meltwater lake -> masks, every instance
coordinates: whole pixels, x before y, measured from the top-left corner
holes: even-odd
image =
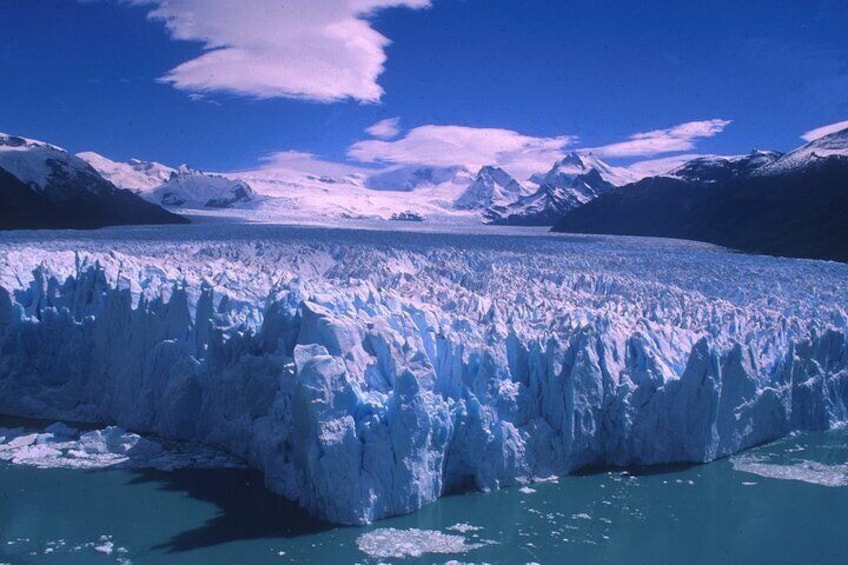
[[[710,464],[679,468],[600,470],[521,488],[446,497],[411,515],[384,520],[367,527],[338,527],[310,519],[293,504],[264,490],[260,474],[240,469],[190,469],[177,471],[44,469],[0,463],[0,563],[136,563],[198,563],[664,563],[804,563],[843,564],[848,558],[848,429],[797,435]]]

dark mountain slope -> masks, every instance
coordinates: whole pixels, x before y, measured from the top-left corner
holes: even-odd
[[[804,166],[773,175],[747,175],[710,186],[673,177],[655,177],[643,180],[602,196],[567,214],[554,226],[553,231],[667,237],[705,241],[745,251],[787,256],[848,261],[848,157],[832,155],[807,162]]]

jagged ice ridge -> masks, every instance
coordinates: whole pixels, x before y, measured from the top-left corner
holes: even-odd
[[[686,242],[591,236],[512,236],[400,233],[259,226],[196,225],[99,231],[87,234],[3,234],[0,247],[0,414],[111,424],[169,439],[200,442],[226,450],[265,472],[268,488],[296,500],[312,513],[338,523],[359,524],[414,510],[448,492],[520,484],[589,466],[708,461],[798,430],[831,427],[848,417],[847,265],[732,254],[708,245]]]

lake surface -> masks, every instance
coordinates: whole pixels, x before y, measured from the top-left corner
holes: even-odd
[[[267,492],[258,473],[237,469],[175,471],[42,469],[0,463],[0,563],[401,563],[485,562],[490,563],[805,563],[848,564],[848,430],[797,435],[715,463],[685,468],[600,471],[527,487],[447,497],[409,516],[385,520],[368,527],[336,527],[308,518],[293,504]]]

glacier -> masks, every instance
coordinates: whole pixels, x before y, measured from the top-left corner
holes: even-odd
[[[848,420],[848,264],[738,254],[707,244],[658,239],[552,234],[526,229],[454,233],[221,224],[74,231],[0,233],[0,414],[111,426],[172,441],[199,443],[240,458],[264,473],[267,486],[328,521],[354,525],[413,511],[447,493],[519,485],[592,467],[711,461],[800,430],[830,428]]]

